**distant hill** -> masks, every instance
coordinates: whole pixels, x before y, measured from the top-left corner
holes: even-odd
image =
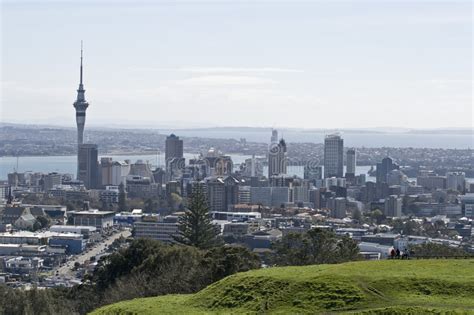
[[[186,295],[171,295],[126,301],[106,306],[94,311],[92,315],[117,314],[295,314],[334,313],[367,314],[474,314],[474,260],[386,260],[355,262],[336,265],[318,265],[299,267],[285,267],[256,270],[230,276],[209,286],[196,294]]]

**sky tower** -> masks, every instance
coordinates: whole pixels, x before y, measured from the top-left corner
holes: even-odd
[[[77,98],[73,105],[76,111],[76,119],[78,135],[77,139],[78,148],[83,142],[83,137],[84,129],[86,114],[86,110],[90,104],[85,100],[85,92],[83,84],[83,55],[82,40],[81,42],[81,50],[80,73],[80,80],[79,87],[77,91]]]
[[[77,98],[73,105],[76,111],[77,137],[77,148],[78,162],[76,175],[78,179],[80,176],[80,149],[83,144],[83,139],[84,129],[86,114],[86,110],[90,104],[85,100],[85,92],[83,84],[83,53],[82,40],[81,43],[81,50],[80,73],[80,80],[79,87],[77,91]]]

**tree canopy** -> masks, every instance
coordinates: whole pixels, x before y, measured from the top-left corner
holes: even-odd
[[[274,257],[274,264],[283,266],[290,265],[303,265],[318,264],[339,263],[359,259],[359,249],[356,242],[347,236],[339,237],[333,232],[326,230],[315,228],[303,233],[290,233],[284,236],[281,240],[276,242],[273,247],[275,252]]]
[[[213,225],[211,221],[207,199],[200,185],[197,185],[191,195],[189,207],[185,211],[183,215],[179,217],[178,224],[179,222],[179,235],[175,237],[176,242],[183,244],[196,247],[202,249],[210,248],[219,243],[217,238],[218,232],[215,225]]]

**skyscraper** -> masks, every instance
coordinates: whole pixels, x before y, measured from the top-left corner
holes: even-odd
[[[172,134],[166,138],[165,147],[165,160],[167,164],[171,159],[178,158],[183,158],[183,140],[179,139],[179,137],[173,134]]]
[[[387,174],[391,171],[399,168],[397,164],[393,163],[393,160],[389,157],[385,157],[387,158],[382,159],[381,163],[377,163],[376,168],[376,182],[379,183],[387,183]]]
[[[271,144],[275,144],[278,143],[278,131],[276,129],[272,129]]]
[[[446,187],[447,189],[456,190],[460,192],[464,192],[465,188],[465,173],[463,172],[447,172],[446,175]]]
[[[77,91],[77,98],[73,105],[76,111],[76,120],[78,135],[77,133],[78,156],[78,171],[77,176],[79,179],[79,148],[83,143],[83,138],[84,128],[86,116],[86,111],[89,105],[89,104],[85,99],[85,92],[83,84],[83,57],[82,40],[81,43],[81,50],[80,73],[80,80],[79,87]]]
[[[389,197],[385,199],[384,210],[384,215],[388,217],[401,217],[402,215],[402,198],[401,198],[396,195],[390,195]]]
[[[356,165],[356,153],[355,149],[348,149],[346,153],[346,177],[351,178],[355,177]]]
[[[97,188],[99,183],[99,176],[98,153],[98,148],[96,144],[80,144],[78,152],[78,179],[82,181],[87,189]]]
[[[277,144],[271,144],[268,157],[268,177],[275,176],[287,173],[287,162],[288,164],[287,155],[287,149],[286,144],[284,139],[281,139]]]
[[[185,167],[185,160],[183,157],[183,140],[179,139],[176,135],[172,134],[166,138],[165,145],[165,165],[167,180],[176,180],[181,177]]]
[[[343,140],[339,134],[335,134],[325,136],[324,151],[324,178],[333,177],[343,177]]]

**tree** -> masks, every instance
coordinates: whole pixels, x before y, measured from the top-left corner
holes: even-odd
[[[180,216],[178,221],[179,225],[179,235],[175,237],[175,240],[180,243],[196,247],[202,249],[211,248],[217,244],[217,231],[215,226],[211,222],[207,201],[200,185],[197,185],[191,196],[190,201],[189,208],[185,211],[184,215]]]
[[[391,230],[395,233],[402,233],[404,229],[404,221],[398,218],[392,221],[393,230]]]
[[[125,188],[123,183],[120,183],[119,188],[119,194],[118,207],[119,211],[126,211],[127,207],[126,196]]]
[[[338,263],[355,260],[359,260],[359,249],[357,243],[347,236],[339,237],[333,232],[316,228],[300,234],[292,233],[287,234],[281,240],[274,243],[273,248],[275,252],[274,259],[274,263],[278,265],[304,265],[315,264]]]
[[[157,209],[159,204],[157,200],[150,198],[149,198],[145,200],[144,205],[144,212],[147,213],[155,213]]]
[[[360,224],[363,223],[363,218],[362,214],[360,210],[356,208],[356,210],[355,208],[352,214],[352,218],[357,222]]]
[[[350,261],[359,260],[360,258],[360,250],[358,244],[352,239],[349,236],[345,235],[340,240],[337,244],[337,245],[338,262]]]
[[[261,262],[259,256],[245,247],[239,246],[221,246],[219,247],[215,247],[207,251],[204,257],[204,263],[209,269],[211,283],[219,280],[229,275],[239,272],[260,268]]]
[[[40,229],[46,228],[49,227],[50,223],[50,220],[46,217],[41,215],[37,217],[36,218],[37,221],[40,225]]]
[[[240,247],[215,247],[208,250],[201,250],[195,247],[172,244],[166,244],[159,241],[148,239],[136,239],[128,246],[100,259],[89,281],[94,285],[101,300],[99,305],[95,305],[93,309],[102,304],[108,304],[126,299],[175,293],[192,293],[200,290],[210,284],[236,272],[246,271],[260,267],[260,261],[258,257],[246,248]]]
[[[412,220],[408,220],[404,225],[403,232],[406,235],[415,235],[419,234],[420,228],[420,226],[416,221]]]
[[[423,229],[424,235],[435,238],[440,236],[440,231],[436,229],[436,228],[432,223],[425,220],[422,225]]]
[[[28,230],[32,230],[30,231],[34,232],[41,229],[41,224],[37,221],[36,220],[31,228],[28,228]]]
[[[177,210],[175,209],[179,209],[179,208],[182,203],[182,198],[179,194],[173,193],[171,193],[169,203],[172,209]]]
[[[443,257],[464,256],[470,256],[467,252],[461,248],[454,248],[446,245],[433,243],[419,244],[421,245],[410,246],[410,250],[414,253],[415,257]]]
[[[371,219],[377,223],[378,225],[382,223],[385,217],[380,209],[376,209],[375,210],[371,212]]]

